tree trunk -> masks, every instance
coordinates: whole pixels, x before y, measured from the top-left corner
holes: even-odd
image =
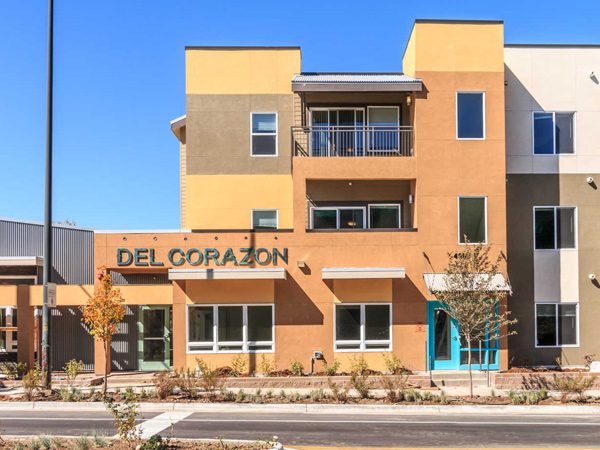
[[[102,394],[103,398],[106,394],[107,390],[107,379],[109,364],[108,357],[107,353],[108,353],[107,347],[109,342],[105,340],[104,342],[104,346],[105,366],[104,377]]]
[[[470,393],[470,397],[473,398],[473,383],[471,367],[471,341],[470,336],[467,340],[468,344],[468,367],[469,377]]]

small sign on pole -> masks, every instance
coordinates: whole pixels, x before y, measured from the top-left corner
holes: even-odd
[[[57,306],[56,285],[57,287],[56,283],[49,283],[51,282],[47,283],[47,303],[48,307],[52,307],[53,308]]]

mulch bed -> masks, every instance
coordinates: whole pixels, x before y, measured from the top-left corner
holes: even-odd
[[[232,443],[224,441],[211,442],[170,440],[168,441],[164,440],[165,450],[269,450],[273,447],[267,443],[258,441],[252,444],[242,443]],[[0,450],[10,450],[21,449],[24,445],[26,450],[32,450],[32,444],[31,439],[24,439],[20,440],[0,440]],[[53,449],[78,450],[82,448],[75,439],[69,439],[55,438],[49,437],[52,439]],[[105,449],[118,450],[131,450],[137,447],[135,443],[130,447],[126,442],[118,440],[110,440],[108,446],[102,447],[94,446],[90,438],[89,447],[99,450]]]
[[[556,369],[551,369],[544,367],[513,367],[508,370],[499,372],[500,373],[547,373],[551,374],[558,373],[575,373],[582,372],[586,373],[589,372],[589,369],[578,369],[574,368]]]

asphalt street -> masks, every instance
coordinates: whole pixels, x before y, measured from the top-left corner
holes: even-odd
[[[374,447],[424,447],[447,448],[457,447],[500,448],[600,448],[600,415],[540,415],[442,414],[374,414],[293,413],[289,412],[271,413],[245,411],[237,413],[228,412],[176,413],[144,413],[140,425],[146,436],[160,431],[165,437],[173,433],[175,438],[216,438],[248,440],[266,439],[276,435],[285,446]],[[112,437],[116,432],[110,416],[103,412],[77,411],[0,411],[0,427],[3,435],[36,435],[42,433],[71,436],[89,434],[94,430]]]

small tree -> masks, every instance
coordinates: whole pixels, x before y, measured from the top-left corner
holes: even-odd
[[[459,335],[464,339],[468,348],[468,365],[470,385],[470,395],[473,396],[473,385],[471,367],[472,342],[495,340],[517,332],[507,332],[507,327],[517,322],[517,319],[508,319],[509,310],[500,311],[500,301],[504,299],[509,291],[498,285],[499,266],[501,261],[500,254],[492,264],[489,259],[489,253],[492,247],[479,244],[465,246],[461,252],[448,252],[449,263],[445,271],[445,289],[434,293],[444,311],[456,321]]]
[[[119,289],[114,287],[110,275],[103,266],[98,276],[101,284],[95,293],[88,301],[86,305],[81,307],[83,314],[82,320],[89,328],[89,332],[95,339],[103,342],[105,361],[104,382],[103,384],[102,395],[106,395],[107,385],[107,376],[109,368],[108,346],[113,336],[118,330],[117,326],[123,319],[126,312],[123,304],[124,300],[122,297]]]

